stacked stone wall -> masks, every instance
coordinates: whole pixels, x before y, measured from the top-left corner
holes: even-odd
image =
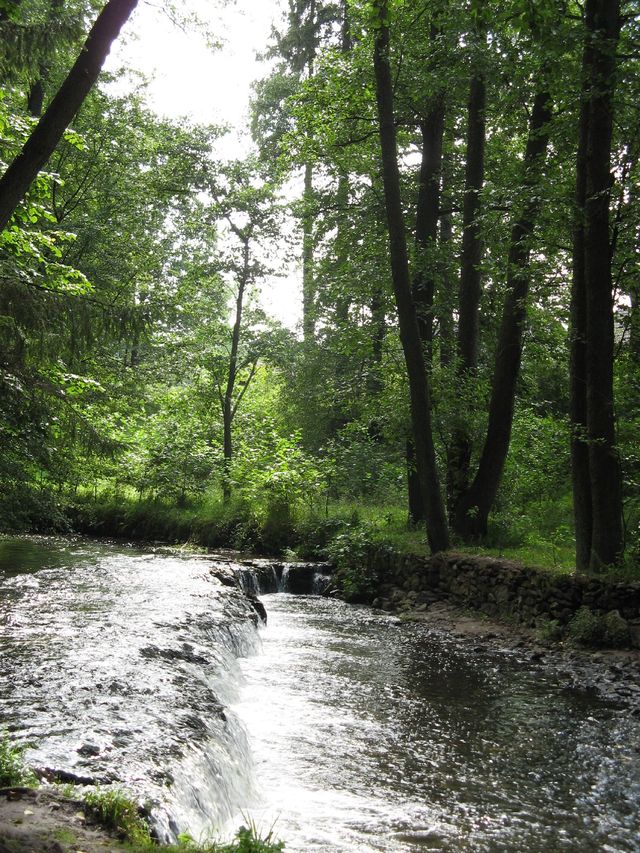
[[[598,615],[616,610],[629,624],[636,641],[640,645],[640,583],[618,583],[596,578],[575,575],[559,575],[523,566],[510,561],[448,552],[430,557],[400,554],[386,548],[372,550],[370,557],[371,564],[381,579],[379,603],[388,604],[395,610],[402,599],[410,606],[419,608],[439,599],[446,599],[459,606],[533,628],[546,620],[557,620],[560,625],[566,625],[581,607],[585,606]]]

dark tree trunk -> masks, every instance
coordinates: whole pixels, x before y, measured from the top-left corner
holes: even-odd
[[[455,344],[454,337],[454,320],[453,313],[455,304],[452,272],[448,265],[441,270],[438,305],[439,347],[440,363],[441,367],[446,368],[453,364]],[[453,237],[453,225],[451,209],[452,201],[450,193],[450,169],[445,161],[443,165],[442,194],[442,208],[440,219],[440,242],[443,248],[451,245]],[[443,250],[443,255],[447,254]]]
[[[389,57],[389,30],[386,23],[388,12],[386,0],[379,0],[377,7],[380,17],[374,48],[374,65],[385,200],[389,237],[391,269],[402,343],[409,381],[411,415],[417,468],[426,509],[428,541],[432,551],[447,549],[449,542],[447,523],[439,482],[432,431],[429,382],[424,360],[415,307],[412,299],[403,211],[400,192],[400,179],[397,158],[397,147],[393,108],[393,93]]]
[[[486,138],[486,85],[484,73],[476,67],[471,78],[469,91],[464,195],[463,204],[463,225],[458,308],[458,374],[462,389],[473,379],[477,368],[479,343],[479,311],[481,295],[481,283],[482,237],[479,219],[481,208],[481,193],[484,183],[484,161]],[[472,446],[471,438],[464,413],[460,417],[454,427],[448,457],[448,471],[447,476],[449,505],[453,507],[468,488]],[[485,33],[483,29],[475,35],[484,41]]]
[[[245,289],[249,280],[250,261],[249,242],[248,236],[244,236],[243,257],[243,267],[238,286],[234,323],[232,331],[231,345],[226,386],[224,392],[221,396],[221,403],[223,422],[223,475],[222,479],[223,495],[223,500],[226,504],[230,500],[232,492],[231,483],[231,466],[233,455],[232,432],[232,426],[235,410],[233,401],[236,380],[238,373],[238,354],[242,322]]]
[[[512,226],[508,259],[507,288],[501,324],[497,342],[487,432],[477,472],[471,487],[459,497],[454,518],[455,531],[466,541],[486,536],[489,512],[496,497],[508,451],[511,436],[517,379],[520,367],[527,299],[530,281],[529,264],[530,242],[540,205],[539,183],[549,139],[548,124],[551,118],[551,101],[547,90],[536,94],[530,120],[527,145],[523,165],[523,181],[525,199],[521,213]]]
[[[408,492],[408,515],[410,525],[416,527],[425,523],[426,519],[424,502],[415,460],[415,451],[413,441],[410,436],[406,441],[405,451],[406,455],[407,478]]]
[[[422,155],[417,204],[415,235],[415,272],[412,285],[413,297],[417,312],[420,335],[424,345],[426,357],[430,361],[433,338],[433,313],[435,280],[432,261],[430,266],[428,260],[429,248],[435,245],[438,226],[445,108],[443,97],[438,96],[425,120],[420,123],[422,142]]]
[[[629,293],[630,303],[629,336],[629,353],[635,371],[640,365],[640,287],[637,282],[633,282]]]
[[[314,258],[313,219],[313,170],[311,164],[307,162],[304,173],[303,221],[302,273],[303,279],[303,335],[306,342],[314,340],[315,332],[315,288],[313,264]]]
[[[586,360],[587,326],[585,265],[585,238],[586,162],[589,124],[588,79],[589,68],[592,61],[589,56],[592,51],[591,39],[585,39],[583,62],[582,99],[580,113],[578,143],[576,162],[576,186],[573,237],[573,261],[570,318],[570,403],[573,506],[576,546],[576,566],[579,571],[586,571],[589,565],[592,535],[592,513],[587,432],[587,383]]]
[[[443,96],[438,96],[424,121],[420,123],[422,142],[422,154],[417,202],[415,232],[415,259],[416,269],[412,283],[412,292],[417,314],[419,331],[427,363],[431,361],[433,341],[433,320],[435,281],[432,263],[429,268],[428,251],[436,243],[438,226],[445,108]],[[426,521],[425,507],[416,466],[413,441],[409,438],[406,444],[408,507],[410,524],[416,526]]]
[[[313,342],[315,335],[315,279],[313,266],[314,262],[313,213],[314,196],[313,185],[313,168],[310,162],[306,162],[304,170],[303,213],[302,225],[303,233],[302,259],[303,337],[305,342]],[[315,52],[315,44],[312,40],[307,57],[306,65],[308,78],[312,77],[314,72]],[[316,5],[315,0],[311,0],[309,7],[309,16],[313,26],[316,15]]]
[[[592,514],[592,535],[589,569],[597,572],[619,561],[623,547],[621,471],[616,445],[613,388],[614,327],[609,220],[609,211],[612,177],[610,173],[617,43],[620,29],[619,0],[587,0],[586,20],[593,47],[593,59],[591,63],[587,152],[585,161],[586,191],[584,247],[584,270],[586,289],[586,329],[587,423]]]
[[[68,126],[78,111],[96,80],[113,41],[137,4],[137,0],[109,0],[98,17],[90,32],[79,56],[62,85],[20,152],[0,179],[0,231],[5,228],[17,206],[24,196],[39,170],[45,165]]]
[[[27,102],[27,108],[31,116],[36,117],[41,117],[44,100],[44,85],[42,75],[36,81],[31,84],[28,95]]]

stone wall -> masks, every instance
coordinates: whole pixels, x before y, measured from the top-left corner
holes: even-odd
[[[598,615],[616,611],[630,624],[633,633],[640,641],[640,583],[615,583],[592,577],[559,575],[525,567],[507,560],[479,557],[453,553],[439,554],[429,558],[395,553],[386,548],[371,552],[371,565],[381,579],[379,604],[395,606],[401,597],[415,607],[445,598],[460,606],[531,627],[539,625],[541,621],[553,619],[565,626],[581,606],[586,606]]]

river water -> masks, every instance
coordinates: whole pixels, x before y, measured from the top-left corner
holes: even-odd
[[[640,720],[585,693],[566,689],[557,677],[511,653],[482,650],[417,624],[402,624],[386,615],[317,597],[273,594],[262,597],[269,616],[266,628],[256,629],[254,611],[236,589],[221,584],[210,570],[215,561],[90,542],[44,539],[0,539],[0,722],[20,741],[30,743],[29,762],[124,786],[153,803],[152,813],[158,833],[167,840],[186,830],[201,838],[248,820],[286,840],[286,851],[337,853],[360,851],[474,851],[549,853],[556,851],[640,851]]]

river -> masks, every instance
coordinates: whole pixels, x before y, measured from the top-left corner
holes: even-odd
[[[255,613],[238,590],[222,584],[210,573],[217,561],[87,541],[27,538],[0,540],[0,721],[16,739],[32,744],[27,756],[34,765],[64,770],[107,784],[114,781],[151,803],[157,833],[167,841],[186,829],[196,838],[230,831],[248,818],[286,841],[286,851],[336,853],[363,851],[526,851],[640,851],[640,720],[585,693],[566,688],[557,676],[513,653],[483,650],[419,624],[403,624],[384,614],[318,597],[271,594],[262,597],[268,613],[268,626],[257,629]]]

